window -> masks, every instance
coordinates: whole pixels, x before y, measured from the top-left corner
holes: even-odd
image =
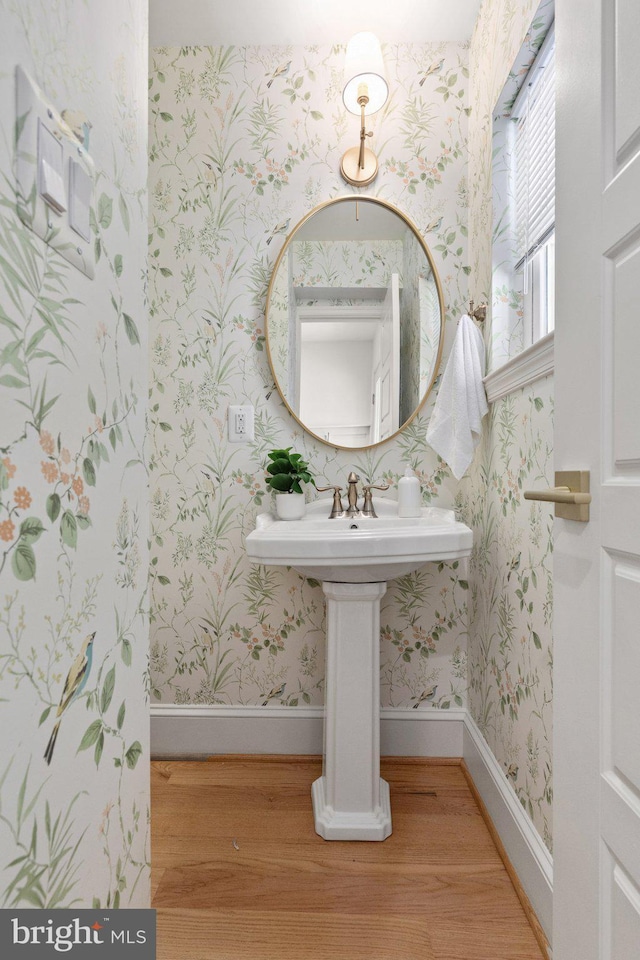
[[[515,140],[512,154],[515,206],[516,273],[521,274],[522,284],[525,346],[535,342],[554,329],[554,282],[555,254],[554,237],[555,215],[555,92],[554,39],[552,26],[511,109],[511,120],[515,125]]]
[[[491,371],[485,382],[490,399],[494,399],[550,373],[553,368],[553,346],[555,283],[555,83],[553,3],[542,0],[495,106],[493,120],[492,194],[493,219],[492,248],[492,331],[489,365]],[[493,379],[501,391],[494,398]]]

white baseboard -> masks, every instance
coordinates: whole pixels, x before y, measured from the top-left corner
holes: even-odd
[[[323,708],[297,707],[262,707],[161,704],[151,706],[151,757],[164,758],[232,754],[321,754],[323,746]]]
[[[323,709],[319,707],[258,707],[160,704],[151,707],[151,755],[155,758],[232,754],[323,754]],[[381,754],[387,756],[418,756],[441,757],[462,756],[465,710],[396,710],[382,708],[381,713]]]
[[[382,708],[381,713],[381,755],[386,756],[450,757],[463,758],[512,864],[550,943],[552,926],[552,858],[515,794],[502,769],[467,710],[398,710]],[[155,758],[240,754],[320,755],[323,751],[323,709],[318,707],[257,707],[160,704],[151,707],[151,755]]]
[[[466,710],[462,709],[440,710],[422,710],[381,708],[381,756],[447,757],[457,757],[462,755],[464,725]]]
[[[550,853],[519,801],[506,776],[472,717],[467,713],[464,724],[464,739],[463,756],[468,770],[498,833],[508,856],[528,897],[549,942],[551,944],[552,918],[553,862]]]

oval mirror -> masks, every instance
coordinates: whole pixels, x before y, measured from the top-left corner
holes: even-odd
[[[326,202],[307,215],[291,232],[276,262],[267,297],[266,318],[267,351],[276,387],[290,412],[306,430],[325,443],[348,449],[367,447],[387,440],[414,418],[434,383],[442,353],[444,307],[441,286],[427,246],[410,220],[388,202],[379,199],[348,196]]]

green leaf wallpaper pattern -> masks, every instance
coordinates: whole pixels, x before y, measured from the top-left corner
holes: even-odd
[[[143,280],[146,263],[146,5],[140,0],[120,0],[92,11],[88,33],[86,5],[79,0],[8,0],[2,6],[0,105],[0,380],[0,722],[4,736],[0,772],[0,907],[147,906],[149,887],[148,779],[139,757],[148,757],[147,477],[143,462],[146,392],[146,331]],[[13,68],[19,61],[58,109],[80,109],[92,122],[91,152],[97,166],[91,221],[97,266],[95,281],[89,281],[26,228],[17,215],[13,154],[26,127],[14,119]]]
[[[408,462],[420,476],[424,502],[452,506],[457,485],[425,441],[426,415],[420,415],[400,437],[377,448],[350,453],[320,444],[299,430],[276,393],[263,346],[266,290],[275,260],[289,230],[318,203],[348,191],[338,172],[341,153],[358,139],[358,123],[346,115],[341,100],[344,47],[159,48],[152,51],[150,85],[150,271],[152,555],[151,661],[153,698],[164,703],[321,705],[324,675],[324,599],[319,585],[285,570],[254,567],[245,558],[244,541],[257,513],[273,504],[263,476],[269,449],[293,446],[303,455],[320,485],[342,481],[353,467],[363,477],[391,483],[394,489]],[[392,83],[391,101],[373,120],[381,171],[370,191],[396,204],[413,219],[433,250],[445,290],[447,351],[467,295],[467,45],[455,43],[384,45],[384,56]],[[428,568],[390,585],[382,606],[382,697],[386,706],[430,709],[466,704],[467,576],[463,564]],[[228,443],[226,417],[229,402],[255,406],[255,442],[247,444]],[[420,702],[421,694],[435,684],[438,695]],[[433,63],[437,68],[420,84],[422,74]]]
[[[0,710],[13,751],[0,770],[0,905],[146,905],[148,882],[148,802],[143,763],[147,751],[145,690],[168,703],[322,703],[324,615],[320,586],[284,571],[247,565],[242,542],[258,511],[269,506],[263,471],[268,448],[296,444],[322,482],[344,478],[349,469],[396,484],[407,462],[419,473],[425,503],[455,504],[475,530],[472,564],[429,567],[394,583],[383,603],[381,676],[384,704],[412,709],[453,708],[467,703],[533,822],[551,845],[551,542],[549,512],[521,501],[522,484],[550,482],[552,379],[497,403],[470,478],[458,486],[424,442],[429,407],[392,443],[353,455],[311,442],[288,417],[273,387],[264,351],[264,302],[271,269],[288,228],[320,201],[347,191],[337,173],[341,152],[356,141],[358,124],[341,109],[341,48],[179,48],[153,51],[150,85],[150,150],[149,301],[152,368],[148,407],[144,377],[146,327],[140,242],[146,227],[144,115],[146,13],[140,0],[116,0],[94,21],[100,56],[91,59],[76,33],[78,0],[5,0],[3,18],[0,122],[4,131],[0,159],[0,383],[3,393],[0,462]],[[533,0],[486,0],[472,43],[384,46],[394,95],[372,124],[382,172],[371,190],[407,211],[430,244],[443,282],[447,312],[445,359],[468,292],[491,298],[490,112],[536,9]],[[10,145],[21,129],[12,115],[10,66],[19,59],[58,106],[78,105],[93,119],[92,150],[99,171],[91,220],[98,274],[91,287],[23,228],[15,213]],[[65,710],[51,767],[43,759],[67,675],[88,632],[96,630],[95,653],[85,686]],[[145,410],[149,420],[148,462],[152,483],[152,675],[145,657],[146,518],[142,440]],[[256,442],[247,448],[226,442],[226,406],[233,401],[256,405]],[[509,351],[489,333],[495,357]]]
[[[519,799],[548,848],[552,850],[552,607],[553,507],[523,500],[523,489],[553,486],[553,379],[552,375],[495,402],[485,423],[483,441],[468,478],[462,481],[457,501],[464,519],[475,530],[470,575],[469,643],[469,709]],[[492,208],[491,178],[494,147],[491,131],[495,104],[507,80],[514,85],[526,74],[526,62],[515,75],[510,72],[521,47],[536,51],[552,14],[553,0],[486,0],[481,9],[470,47],[471,92],[469,130],[469,205],[471,286],[476,298],[493,304],[485,337],[490,346],[489,369],[496,369],[518,350],[518,293],[502,289],[492,290],[492,223],[500,223],[502,210]]]

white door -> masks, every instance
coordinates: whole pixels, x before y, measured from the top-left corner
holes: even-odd
[[[640,204],[640,0],[560,0],[556,5],[557,69],[557,321],[555,337],[556,469],[590,469],[593,500],[589,524],[556,520],[554,644],[554,960],[639,960],[640,952]]]
[[[399,382],[400,366],[400,339],[399,274],[392,274],[391,281],[382,307],[380,325],[374,341],[373,383],[372,398],[373,407],[372,426],[372,443],[390,436],[399,429],[399,418],[400,388]]]

